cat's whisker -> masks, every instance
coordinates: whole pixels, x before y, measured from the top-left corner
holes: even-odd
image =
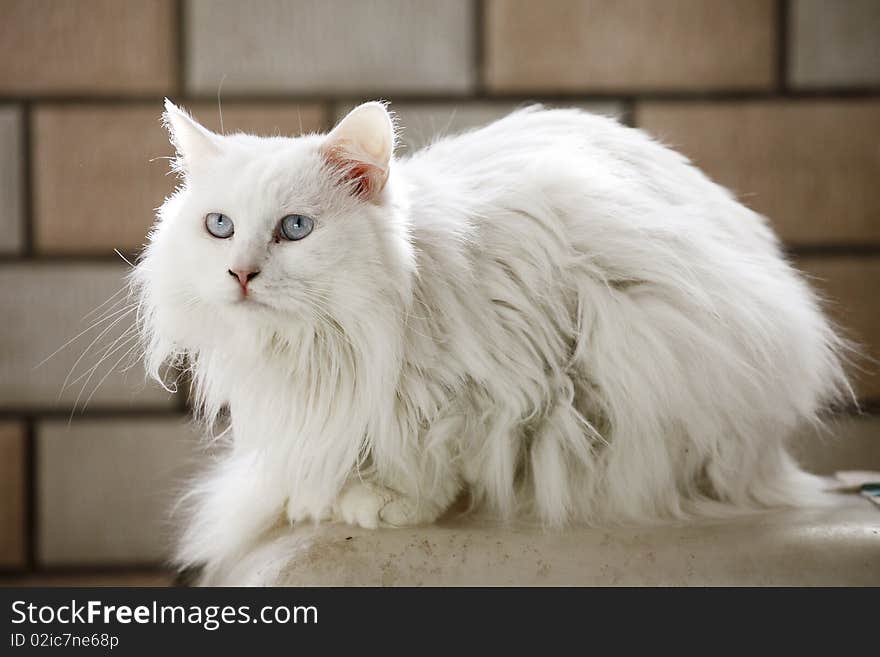
[[[139,336],[132,332],[134,327],[132,327],[115,339],[111,344],[104,352],[96,363],[84,372],[69,382],[65,388],[75,385],[91,373],[98,369],[103,362],[109,357],[111,357],[121,349],[130,344],[135,339]],[[121,345],[119,343],[124,339]]]
[[[83,405],[81,410],[84,411],[101,386],[115,371],[117,366],[128,356],[140,346],[135,344],[118,359],[97,384]]]
[[[130,347],[135,341],[134,336],[130,336],[124,340],[117,338],[110,347],[102,355],[99,361],[93,366],[79,377],[79,380],[85,379],[82,384],[74,404],[75,411],[80,399],[84,393],[93,377],[98,371],[103,363],[109,358],[116,354],[120,348]],[[117,347],[121,341],[121,347]]]
[[[127,264],[134,269],[135,265],[130,262],[118,249],[114,248],[114,252]]]
[[[121,294],[129,290],[128,286],[123,286],[102,303],[80,319],[81,322],[96,314],[109,303],[115,299],[116,300],[110,308],[114,307],[123,301],[125,298],[117,298]]]
[[[66,388],[69,380],[80,363],[91,350],[98,341],[99,341],[117,325],[125,319],[134,309],[130,307],[115,314],[119,316],[98,334],[80,355],[73,364],[63,382],[59,395],[60,396]]]
[[[162,387],[167,391],[176,394],[177,390],[177,383],[180,377],[180,373],[174,380],[169,383],[165,383],[169,380],[169,374],[174,366],[170,361],[166,366],[164,374],[160,374],[160,378],[162,382]]]
[[[143,347],[139,344],[137,345],[141,348],[140,353],[133,357],[130,363],[120,370],[120,373],[125,373],[140,365],[144,355]],[[175,385],[179,377],[179,375],[174,381]]]
[[[99,319],[70,339],[36,365],[35,364],[34,369],[37,369],[46,363],[59,353],[78,339],[93,330],[98,326],[114,317],[126,309],[122,309]]]
[[[223,116],[221,100],[221,93],[223,84],[227,76],[225,72],[220,80],[218,85],[217,96],[218,112],[219,116],[220,130],[220,134],[225,134],[225,132]]]
[[[221,439],[228,433],[233,429],[231,423],[224,429],[218,434],[210,436],[210,442],[214,442]]]
[[[115,316],[116,313],[121,311],[133,309],[137,304],[136,302],[124,303],[127,299],[121,299],[111,307],[107,309],[99,315],[101,319],[111,316]]]

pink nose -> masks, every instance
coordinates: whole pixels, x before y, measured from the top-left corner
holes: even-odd
[[[243,292],[246,292],[247,284],[260,273],[259,271],[249,270],[235,270],[229,269],[228,273],[238,280]]]

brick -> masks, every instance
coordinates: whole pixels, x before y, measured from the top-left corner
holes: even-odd
[[[61,94],[140,94],[169,92],[174,82],[175,43],[174,32],[174,0],[139,0],[135,2],[120,2],[116,0],[4,0],[0,5],[0,91],[12,94],[56,95]]]
[[[72,381],[96,364],[114,340],[133,324],[134,314],[114,316],[72,342],[44,364],[39,363],[95,322],[110,305],[106,306],[89,318],[81,319],[122,288],[127,267],[121,263],[93,264],[78,262],[60,264],[10,263],[0,265],[0,317],[4,317],[0,331],[0,408],[12,409],[71,408],[88,376],[62,391],[62,384],[69,372],[73,370]],[[155,384],[145,382],[144,370],[138,365],[124,373],[120,371],[128,361],[124,359],[116,365],[116,372],[103,381],[89,403],[89,407],[166,407],[174,403],[169,394]],[[125,354],[127,347],[109,355],[86,385],[80,401],[80,407],[116,361]],[[98,341],[74,368],[77,360],[93,340]],[[99,338],[105,328],[109,331]]]
[[[132,418],[121,420],[80,420],[70,425],[64,420],[41,422],[38,427],[37,463],[38,495],[38,561],[43,565],[158,563],[168,556],[169,530],[169,513],[190,467],[196,444],[195,433],[184,418],[160,419]]]
[[[487,87],[498,92],[598,92],[711,90],[716,89],[743,90],[770,89],[775,79],[775,2],[771,0],[667,0],[658,3],[641,0],[548,0],[540,3],[527,0],[487,0],[485,20],[485,74]]]
[[[322,131],[327,127],[325,113],[322,106],[315,104],[267,103],[249,103],[245,104],[223,101],[222,106],[223,128],[227,135],[239,131],[267,136],[275,135],[292,136]],[[198,121],[208,128],[216,132],[221,132],[220,115],[216,102],[199,102],[186,105],[188,109]]]
[[[709,103],[651,102],[637,104],[635,114],[636,124],[687,155],[713,179],[739,194],[742,201],[768,217],[782,237],[790,243],[799,245],[880,242],[880,152],[870,135],[880,134],[880,102],[873,100],[811,100],[807,101],[728,102]]]
[[[816,474],[829,475],[841,470],[857,470],[880,471],[880,416],[851,416],[831,419],[826,425],[819,430],[813,428],[805,429],[796,440],[792,441],[792,452],[803,467]]]
[[[830,88],[875,86],[880,85],[880,2],[872,0],[793,0],[789,13],[789,80],[792,86],[802,88]]]
[[[233,0],[191,0],[186,4],[188,53],[186,64],[186,84],[189,92],[215,95],[221,83],[224,94],[259,93],[263,94],[373,92],[384,94],[404,92],[461,93],[471,90],[475,83],[473,9],[469,0],[376,0],[358,3],[341,0],[260,0],[244,3]]]
[[[411,153],[443,135],[453,135],[474,128],[481,127],[505,116],[524,104],[508,102],[470,102],[468,103],[413,103],[393,104],[389,107],[395,113],[398,125],[402,128],[400,154]],[[620,104],[611,102],[581,103],[565,106],[572,106],[589,111],[616,117],[622,116],[624,110]],[[355,106],[350,103],[341,103],[337,105],[334,118],[337,122]]]
[[[796,264],[811,277],[811,283],[827,301],[826,307],[831,317],[845,330],[846,334],[860,345],[865,355],[874,360],[857,359],[858,365],[866,371],[861,372],[853,367],[852,372],[858,394],[863,398],[880,399],[880,297],[876,294],[880,280],[880,257],[813,257],[800,259]]]
[[[11,421],[2,421],[0,425],[0,568],[16,568],[23,567],[26,561],[25,506],[27,480],[25,452],[25,440],[23,424]]]
[[[13,106],[0,106],[0,252],[16,252],[21,250],[23,239],[22,223],[23,219],[22,178],[22,165],[21,161],[22,145],[22,123],[19,110]]]
[[[33,121],[33,145],[35,239],[37,249],[43,253],[88,252],[112,254],[114,248],[129,250],[142,245],[154,215],[154,210],[175,187],[175,178],[167,175],[168,163],[162,157],[172,154],[166,134],[160,123],[161,105],[158,101],[147,106],[101,106],[85,105],[37,107]]]
[[[35,237],[38,250],[45,253],[89,253],[112,254],[112,249],[131,250],[141,246],[154,217],[154,211],[175,186],[175,178],[169,175],[167,158],[172,152],[165,130],[160,125],[161,103],[125,105],[38,106],[34,118],[34,189]],[[323,111],[316,105],[223,104],[224,126],[227,132],[242,130],[270,134],[278,132],[292,135],[298,133],[301,125],[307,131],[320,130],[324,122]],[[209,127],[220,130],[217,103],[197,103],[191,109]]]

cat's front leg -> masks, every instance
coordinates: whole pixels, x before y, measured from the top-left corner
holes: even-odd
[[[410,497],[378,484],[357,480],[348,483],[340,494],[333,508],[334,519],[368,529],[375,529],[380,526],[399,527],[431,523],[439,517],[446,507],[431,500]]]

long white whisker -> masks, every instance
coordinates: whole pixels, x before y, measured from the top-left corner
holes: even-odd
[[[218,112],[219,116],[220,128],[220,133],[225,134],[221,100],[221,92],[223,84],[226,78],[225,72],[218,85],[217,96]]]
[[[130,300],[126,299],[120,299],[104,312],[100,316],[103,320],[103,318],[115,315],[118,311],[120,312],[126,309],[130,309],[137,305],[136,302],[124,303],[124,305],[119,305],[125,302]]]
[[[114,248],[114,252],[127,264],[134,269],[135,265],[130,262],[118,249]]]
[[[105,351],[97,362],[90,368],[81,374],[76,378],[70,381],[68,385],[73,386],[98,368],[103,363],[106,358],[111,357],[121,349],[131,344],[131,341],[137,337],[132,331],[134,327],[131,327],[124,333],[115,339]],[[119,343],[124,339],[125,340],[120,346]]]
[[[112,305],[115,306],[123,300],[121,299],[117,299],[121,293],[129,291],[127,286],[123,286],[113,294],[105,301],[95,308],[90,312],[83,316],[80,321],[84,321],[96,313],[103,308],[109,303],[115,299],[117,301]]]
[[[59,397],[66,388],[70,378],[74,373],[79,364],[87,354],[91,352],[92,347],[118,324],[131,314],[133,308],[129,308],[124,311],[110,324],[96,337],[92,341],[76,360],[66,376],[59,393]]]
[[[146,353],[142,352],[132,359],[132,362],[119,371],[123,373],[127,372],[140,363],[145,354]],[[174,380],[175,386],[180,377],[180,375]]]
[[[98,320],[88,327],[66,342],[35,366],[34,369],[39,368],[55,356],[72,343],[101,324],[105,322],[127,309],[123,308],[122,310],[117,311]]]
[[[135,344],[127,351],[114,363],[101,380],[100,380],[82,406],[83,412],[95,394],[101,386],[107,379],[110,375],[114,373],[115,369],[119,364],[125,358],[133,351],[138,348],[139,345]],[[74,404],[74,411],[76,407]]]
[[[105,358],[110,350],[112,348],[122,340],[122,336],[121,336],[115,340],[102,356],[98,363],[87,372],[88,375],[82,385],[73,406],[73,410],[75,410],[82,396],[87,388],[89,383],[101,364],[105,361]],[[133,336],[125,340],[125,344],[127,345],[131,344]]]

